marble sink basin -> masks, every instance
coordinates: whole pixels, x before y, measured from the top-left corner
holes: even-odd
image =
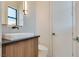
[[[32,33],[10,33],[6,34],[3,34],[2,37],[3,39],[14,40],[23,39],[24,38],[33,37],[35,35]]]

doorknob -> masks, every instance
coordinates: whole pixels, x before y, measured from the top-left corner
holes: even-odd
[[[52,33],[52,35],[55,35],[55,33]]]
[[[76,41],[79,42],[79,37],[76,37]]]

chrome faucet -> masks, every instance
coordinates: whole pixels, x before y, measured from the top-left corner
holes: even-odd
[[[18,31],[20,27],[23,27],[21,26],[15,25],[17,26],[13,26],[12,29],[16,29],[17,27]]]

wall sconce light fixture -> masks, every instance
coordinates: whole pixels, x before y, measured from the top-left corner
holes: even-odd
[[[23,1],[23,11],[24,15],[27,15],[28,13],[27,1]]]

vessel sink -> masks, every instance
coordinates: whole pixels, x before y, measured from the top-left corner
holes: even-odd
[[[3,34],[2,37],[3,39],[14,40],[23,39],[24,38],[33,37],[35,35],[32,33],[6,33],[8,34]]]

